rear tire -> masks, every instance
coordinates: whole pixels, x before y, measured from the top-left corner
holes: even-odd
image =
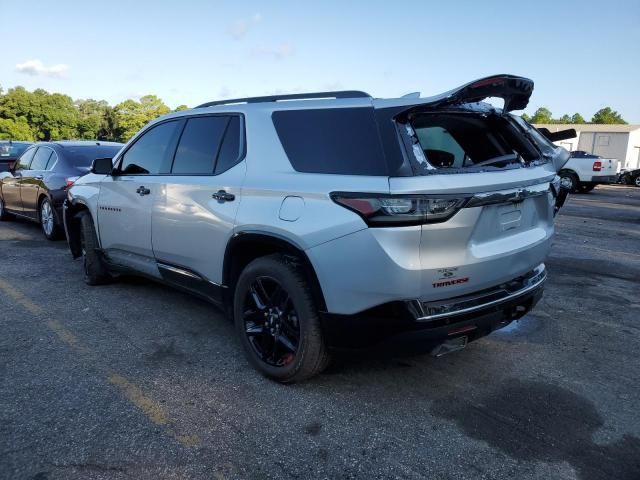
[[[640,175],[636,177],[633,183],[634,183],[636,187],[640,187]]]
[[[318,313],[313,301],[308,282],[299,268],[290,260],[279,254],[275,254],[255,259],[242,271],[236,285],[234,296],[234,318],[236,329],[248,359],[254,367],[264,375],[283,383],[299,382],[310,378],[322,372],[329,365],[330,357],[321,328]]]
[[[51,241],[57,240],[62,237],[62,230],[59,224],[55,210],[48,198],[43,198],[39,206],[39,215],[40,225],[45,238]]]
[[[565,171],[560,174],[560,178],[562,187],[566,189],[571,193],[575,193],[577,191],[579,184],[579,180],[576,174],[572,172]]]
[[[84,282],[92,286],[106,284],[111,282],[112,278],[103,260],[98,252],[99,245],[92,218],[88,212],[83,212],[80,217],[80,230],[82,254],[84,273]]]
[[[6,221],[14,219],[14,215],[13,215],[6,211],[4,201],[2,197],[0,197],[0,221]]]

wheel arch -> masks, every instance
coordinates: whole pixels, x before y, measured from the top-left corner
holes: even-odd
[[[272,233],[260,232],[238,232],[230,239],[225,250],[222,281],[226,287],[224,301],[227,306],[232,305],[237,280],[244,267],[257,258],[267,255],[278,253],[292,257],[302,270],[310,285],[312,297],[318,309],[326,312],[326,302],[315,270],[310,260],[302,248],[289,239]]]
[[[63,217],[65,233],[66,235],[70,250],[74,258],[81,257],[82,253],[80,234],[80,228],[81,230],[79,214],[87,211],[94,221],[89,206],[80,200],[75,200],[72,202],[66,201],[63,210]]]

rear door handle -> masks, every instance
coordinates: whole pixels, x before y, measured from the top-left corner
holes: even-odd
[[[151,193],[150,189],[147,188],[143,186],[141,186],[137,188],[136,193],[137,193],[141,196],[147,195]]]
[[[36,175],[34,178],[38,180],[42,180],[43,179],[43,175]]]
[[[213,198],[221,202],[229,201],[233,201],[235,199],[235,195],[228,193],[224,190],[220,190],[217,192],[212,194],[212,198]]]

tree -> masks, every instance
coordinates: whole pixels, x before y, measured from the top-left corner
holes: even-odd
[[[25,118],[33,133],[34,139],[39,140],[67,139],[75,137],[78,118],[78,113],[71,98],[66,95],[55,93],[51,94],[39,88],[33,92],[29,92],[21,86],[7,90],[9,91],[0,97],[0,118],[9,119],[16,121],[20,117]]]
[[[13,140],[32,141],[35,139],[27,121],[24,117],[18,117],[17,120],[0,118],[0,140]]]
[[[553,123],[553,120],[551,111],[545,107],[541,107],[536,110],[531,118],[531,123],[538,124],[546,124]]]
[[[605,107],[597,111],[594,115],[591,122],[597,124],[628,124],[621,116],[618,112],[613,110],[609,107]]]
[[[521,117],[524,120],[529,123],[531,123],[531,117],[525,113],[523,113]]]
[[[571,118],[571,123],[576,124],[582,124],[586,123],[585,119],[578,113],[574,113]]]
[[[188,105],[182,104],[178,106],[172,111],[176,112],[183,111],[189,109]]]
[[[85,100],[77,100],[74,102],[79,113],[79,118],[77,128],[79,138],[86,139],[111,140],[115,137],[112,112],[113,108],[109,106],[107,102],[103,100],[97,101],[90,98]]]
[[[170,109],[156,95],[147,95],[140,98],[140,102],[130,99],[122,102],[114,107],[115,131],[116,136],[119,141],[127,141],[145,125],[155,118],[170,112]]]
[[[560,123],[564,124],[571,123],[571,117],[567,114],[565,114],[560,117],[557,122]]]

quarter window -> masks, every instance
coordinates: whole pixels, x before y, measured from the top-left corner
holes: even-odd
[[[177,132],[178,121],[170,121],[153,127],[145,132],[124,154],[120,169],[123,174],[155,174],[160,173],[163,165],[165,165],[176,136]]]
[[[45,170],[49,159],[52,153],[51,149],[43,147],[40,147],[37,151],[30,166],[30,170],[35,170],[40,171]]]
[[[218,157],[215,169],[215,174],[219,174],[224,172],[237,164],[240,160],[241,151],[240,116],[231,116],[229,122],[225,136]]]
[[[382,147],[373,108],[361,107],[355,108],[296,110],[275,111],[272,116],[277,133],[285,151],[294,169],[301,172],[356,175],[388,175],[388,169]]]
[[[58,157],[55,151],[54,150],[49,158],[49,159],[45,168],[45,170],[51,170],[56,163]]]
[[[35,153],[37,149],[37,147],[26,150],[23,155],[19,158],[18,163],[15,170],[24,170],[28,169]]]
[[[175,155],[171,172],[175,174],[213,174],[217,155],[229,120],[227,116],[209,116],[207,117],[197,117],[188,119],[179,141]]]

